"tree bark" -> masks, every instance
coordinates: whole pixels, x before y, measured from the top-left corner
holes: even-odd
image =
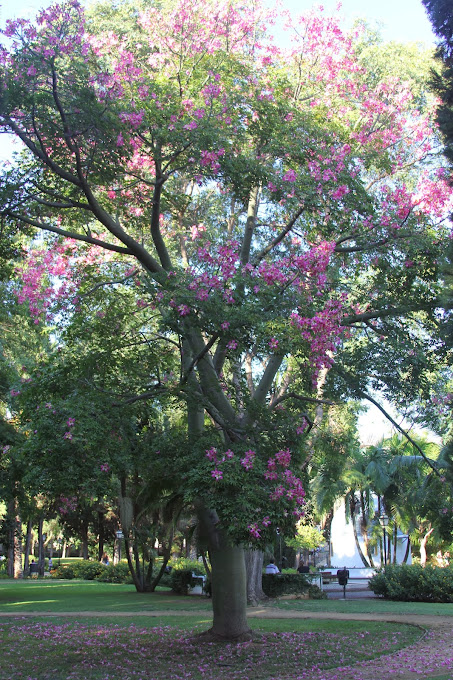
[[[405,554],[403,559],[402,564],[407,564],[407,562],[409,557],[411,545],[410,538],[411,537],[407,536],[407,542]]]
[[[357,532],[356,519],[356,513],[353,511],[351,511],[351,520],[353,529],[353,533],[356,547],[358,553],[365,567],[371,567],[365,556],[360,545]]]
[[[427,557],[427,553],[426,548],[427,541],[434,529],[431,527],[423,537],[420,542],[420,563],[422,567],[426,566]]]
[[[98,511],[97,515],[98,517],[98,561],[101,562],[104,551],[104,514],[102,511]]]
[[[232,545],[224,534],[218,527],[218,519],[215,511],[198,508],[200,528],[208,546],[212,570],[211,575],[213,618],[212,628],[201,636],[214,640],[245,641],[251,639],[251,631],[248,625],[246,612],[247,608],[247,584],[244,554],[242,547]]]
[[[88,520],[83,519],[81,529],[81,541],[82,545],[81,546],[82,557],[85,561],[89,559],[89,531]]]
[[[255,605],[264,600],[268,599],[262,588],[263,553],[261,550],[245,550],[245,560],[247,583],[247,603],[251,605]]]
[[[45,562],[44,557],[44,546],[43,529],[43,525],[44,519],[41,515],[38,520],[38,572],[40,576],[44,575]]]
[[[8,535],[8,556],[7,573],[9,577],[17,579],[21,577],[22,573],[22,541],[21,520],[18,514],[18,503],[16,498],[13,498],[8,504]]]
[[[29,570],[29,561],[31,549],[32,538],[33,524],[30,518],[27,523],[27,527],[25,540],[24,557],[24,569],[23,567],[24,574],[27,574]]]

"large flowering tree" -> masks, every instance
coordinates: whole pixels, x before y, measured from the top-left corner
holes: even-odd
[[[34,228],[47,234],[24,262],[21,300],[28,300],[37,323],[52,318],[54,304],[60,302],[56,323],[80,312],[92,292],[109,283],[119,296],[127,289],[133,314],[141,314],[142,324],[137,330],[155,356],[167,342],[180,368],[163,376],[158,363],[142,377],[142,388],[124,400],[158,400],[163,391],[186,405],[190,465],[185,478],[187,497],[195,504],[212,563],[214,635],[233,639],[247,634],[243,544],[261,545],[301,517],[305,497],[299,475],[305,436],[320,415],[319,407],[349,395],[364,394],[370,385],[406,400],[418,391],[428,398],[430,385],[423,377],[439,358],[440,346],[431,343],[431,333],[441,321],[438,282],[450,197],[445,172],[434,158],[432,112],[423,96],[414,96],[410,83],[368,70],[358,35],[345,34],[337,20],[313,13],[293,24],[287,16],[288,46],[279,47],[266,37],[272,18],[257,4],[191,0],[173,4],[169,10],[147,6],[142,12],[122,6],[120,23],[113,10],[89,23],[75,0],[41,12],[34,24],[21,20],[7,25],[1,59],[0,125],[26,146],[21,162],[2,171],[2,218],[9,228]]]

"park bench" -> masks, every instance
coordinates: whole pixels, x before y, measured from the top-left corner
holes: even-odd
[[[29,576],[34,577],[38,577],[39,575],[39,566],[37,563],[33,563],[29,565]]]
[[[322,571],[324,572],[321,572],[322,583],[327,584],[333,581],[337,581],[337,575],[329,571]]]

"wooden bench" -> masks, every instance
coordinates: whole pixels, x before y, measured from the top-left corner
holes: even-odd
[[[31,563],[29,566],[29,576],[34,577],[38,577],[39,573],[39,567],[37,563]]]

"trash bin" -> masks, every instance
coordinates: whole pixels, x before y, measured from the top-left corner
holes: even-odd
[[[350,571],[345,568],[337,571],[337,576],[339,585],[344,587],[347,585],[349,577],[349,572]]]

